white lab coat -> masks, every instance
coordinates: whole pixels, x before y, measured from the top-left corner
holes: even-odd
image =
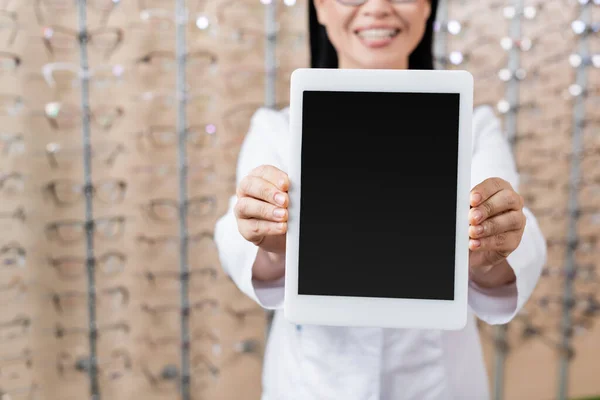
[[[467,326],[460,331],[408,330],[307,325],[297,326],[284,319],[281,311],[284,295],[283,280],[266,285],[252,280],[252,267],[258,248],[240,235],[233,212],[237,197],[231,196],[227,213],[218,220],[215,229],[215,238],[222,266],[241,291],[265,308],[276,310],[266,350],[263,374],[263,400],[484,400],[489,398],[488,383],[474,314],[489,324],[501,324],[510,321],[526,302],[536,285],[547,256],[545,240],[532,213],[526,208],[527,223],[521,243],[507,259],[518,277],[515,284],[493,290],[485,290],[470,282],[468,300],[470,313]],[[288,109],[280,110],[259,109],[252,118],[249,131],[242,146],[237,165],[237,182],[260,164],[271,164],[286,172],[288,167],[289,119]],[[508,181],[517,191],[518,175],[510,148],[501,131],[500,124],[489,106],[474,109],[473,128],[472,187],[489,177],[499,177]],[[402,265],[402,252],[398,256],[398,265]]]

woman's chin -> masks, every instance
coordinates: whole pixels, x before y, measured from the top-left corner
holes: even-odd
[[[361,68],[370,69],[404,69],[408,68],[407,62],[408,58],[403,50],[405,46],[398,42],[399,38],[395,38],[393,44],[383,44],[383,42],[377,41],[372,41],[370,46],[365,46],[360,39],[353,47],[356,51],[354,58],[356,60],[360,60]]]
[[[392,54],[376,54],[362,55],[356,58],[361,61],[361,68],[366,69],[404,69],[408,68],[407,61],[407,57],[399,58],[397,53]]]

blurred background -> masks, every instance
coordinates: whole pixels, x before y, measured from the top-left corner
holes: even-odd
[[[289,98],[289,75],[294,68],[308,66],[306,0],[0,0],[0,400],[161,399],[259,399],[261,367],[269,317],[239,292],[221,270],[212,236],[215,222],[226,210],[228,197],[234,193],[235,162],[250,119],[257,107],[285,108]],[[438,14],[435,51],[438,69],[467,69],[475,75],[475,104],[492,104],[513,147],[521,178],[520,192],[534,212],[548,240],[549,256],[540,284],[524,311],[506,327],[480,325],[493,399],[576,399],[600,397],[600,301],[598,295],[600,252],[600,2],[596,0],[484,0],[442,0]]]

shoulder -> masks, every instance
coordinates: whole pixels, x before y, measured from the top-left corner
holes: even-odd
[[[253,128],[259,128],[272,133],[276,133],[279,135],[287,133],[289,126],[289,109],[288,107],[281,109],[273,109],[265,107],[259,107],[254,114],[250,122]]]
[[[240,150],[240,158],[244,158],[248,155],[253,154],[259,154],[265,161],[273,164],[282,165],[285,160],[287,144],[289,140],[289,132],[288,113],[286,109],[277,110],[265,107],[258,107],[250,117],[248,133],[244,136]]]
[[[472,116],[472,121],[475,135],[489,127],[499,124],[499,120],[496,115],[492,106],[487,104],[483,104],[478,106],[474,108]]]

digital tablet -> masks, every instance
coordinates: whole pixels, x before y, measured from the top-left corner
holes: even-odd
[[[290,113],[289,218],[287,236],[284,312],[285,319],[298,324],[445,329],[460,329],[466,325],[468,276],[468,221],[470,184],[473,78],[467,71],[298,69],[291,76]]]

